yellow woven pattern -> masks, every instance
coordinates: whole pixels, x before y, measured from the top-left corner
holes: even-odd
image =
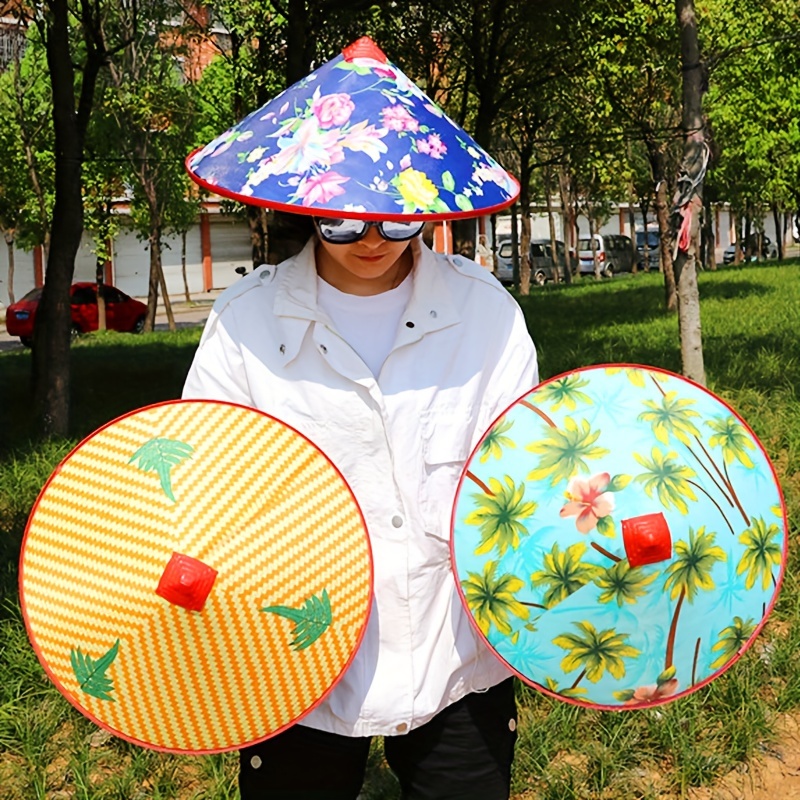
[[[285,426],[254,411],[218,403],[184,402],[153,406],[123,418],[92,436],[57,469],[32,515],[23,552],[23,592],[29,629],[40,656],[65,694],[96,719],[127,738],[175,752],[220,751],[253,742],[289,724],[314,705],[339,676],[356,648],[370,604],[371,572],[366,532],[356,505],[344,481],[316,448]],[[194,557],[219,572],[202,613],[188,611],[155,595],[155,588],[173,551]],[[293,621],[259,609],[276,604],[300,609],[310,595],[321,595],[324,588],[330,599],[333,623],[311,646],[298,651],[291,648]],[[165,493],[158,475],[129,462],[141,445],[156,437],[182,441],[195,450],[170,471],[173,501]],[[98,660],[120,639],[119,651],[105,674],[113,681],[112,701],[95,697],[81,690],[69,659],[73,649]]]

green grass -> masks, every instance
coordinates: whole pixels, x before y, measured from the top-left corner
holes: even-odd
[[[0,457],[0,787],[8,800],[35,798],[176,798],[218,800],[235,797],[236,758],[232,754],[199,758],[160,755],[105,735],[74,710],[48,682],[27,640],[18,605],[16,569],[27,514],[51,471],[79,440],[113,418],[147,404],[178,397],[199,337],[200,328],[138,336],[109,334],[81,337],[72,350],[72,426],[69,439],[43,444],[35,442],[28,390],[30,353],[14,351],[0,354],[2,453]],[[800,596],[798,555],[792,548],[782,594],[762,635],[734,667],[711,685],[679,701],[650,710],[618,713],[589,711],[549,699],[519,684],[520,734],[514,773],[514,796],[520,800],[625,800],[684,796],[690,787],[707,785],[771,747],[778,714],[795,713],[800,705]],[[733,268],[700,274],[704,352],[709,388],[727,400],[751,425],[769,453],[785,493],[794,542],[800,516],[800,262]],[[573,286],[547,286],[520,300],[538,348],[543,379],[583,365],[611,362],[641,363],[681,371],[677,316],[664,312],[662,276],[646,274],[600,282],[585,279]],[[399,790],[375,742],[363,795],[366,800],[398,800]]]

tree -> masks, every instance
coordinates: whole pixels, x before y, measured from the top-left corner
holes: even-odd
[[[130,46],[110,62],[110,83],[104,96],[105,106],[116,120],[118,134],[127,164],[127,176],[131,191],[131,220],[138,234],[148,242],[150,265],[148,293],[148,309],[144,330],[153,331],[160,288],[171,331],[176,329],[162,264],[162,239],[170,224],[170,209],[185,203],[188,186],[182,160],[194,145],[192,121],[193,104],[176,59],[184,53],[183,32],[174,22],[162,22],[176,19],[180,9],[169,0],[162,4],[151,4],[148,8],[150,23],[139,31],[130,30]],[[174,212],[173,219],[178,220],[181,212]]]
[[[71,315],[69,297],[75,258],[83,232],[83,210],[81,194],[85,136],[93,108],[94,94],[99,73],[111,55],[126,44],[124,38],[109,46],[105,32],[115,29],[110,17],[130,13],[135,20],[137,7],[135,2],[129,7],[98,0],[45,0],[40,4],[31,6],[20,3],[13,8],[19,17],[29,17],[36,26],[45,48],[53,98],[52,112],[55,143],[55,199],[51,222],[50,249],[47,261],[47,277],[36,317],[33,348],[34,407],[43,436],[67,435],[69,424],[70,344]],[[76,30],[72,30],[72,20],[77,21]]]
[[[699,291],[697,281],[697,252],[700,215],[703,207],[702,189],[710,153],[705,140],[702,102],[706,80],[699,45],[694,0],[676,0],[676,14],[681,37],[681,60],[683,79],[682,106],[683,110],[681,126],[684,139],[684,151],[673,199],[673,216],[675,220],[676,259],[673,265],[677,290],[679,325],[683,375],[704,386],[706,379],[703,356]]]

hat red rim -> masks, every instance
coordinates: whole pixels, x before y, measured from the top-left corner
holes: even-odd
[[[515,185],[515,192],[509,199],[501,203],[479,209],[441,213],[418,212],[413,214],[346,211],[318,207],[300,206],[272,201],[241,194],[209,182],[195,173],[189,165],[190,159],[203,148],[196,148],[185,158],[184,165],[188,176],[202,188],[211,193],[241,203],[299,215],[312,216],[326,215],[344,219],[354,219],[370,221],[386,221],[405,222],[422,218],[427,221],[445,221],[476,218],[495,214],[513,205],[520,196],[520,183],[512,174],[507,173]]]

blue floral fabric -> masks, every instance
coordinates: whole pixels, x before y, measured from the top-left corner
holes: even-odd
[[[752,432],[728,405],[707,390],[679,376],[646,366],[602,366],[585,368],[547,381],[519,400],[493,424],[466,465],[453,512],[453,562],[462,599],[478,629],[498,655],[529,684],[562,700],[601,708],[635,708],[665,703],[698,689],[730,667],[761,629],[776,599],[784,571],[788,536],[785,506],[770,460]],[[642,561],[636,530],[663,535],[654,558]]]
[[[402,219],[410,216],[443,219],[477,216],[510,206],[520,191],[516,180],[394,65],[371,56],[347,59],[340,54],[186,159],[188,172],[197,182],[215,193],[248,203],[302,213],[370,219]]]

